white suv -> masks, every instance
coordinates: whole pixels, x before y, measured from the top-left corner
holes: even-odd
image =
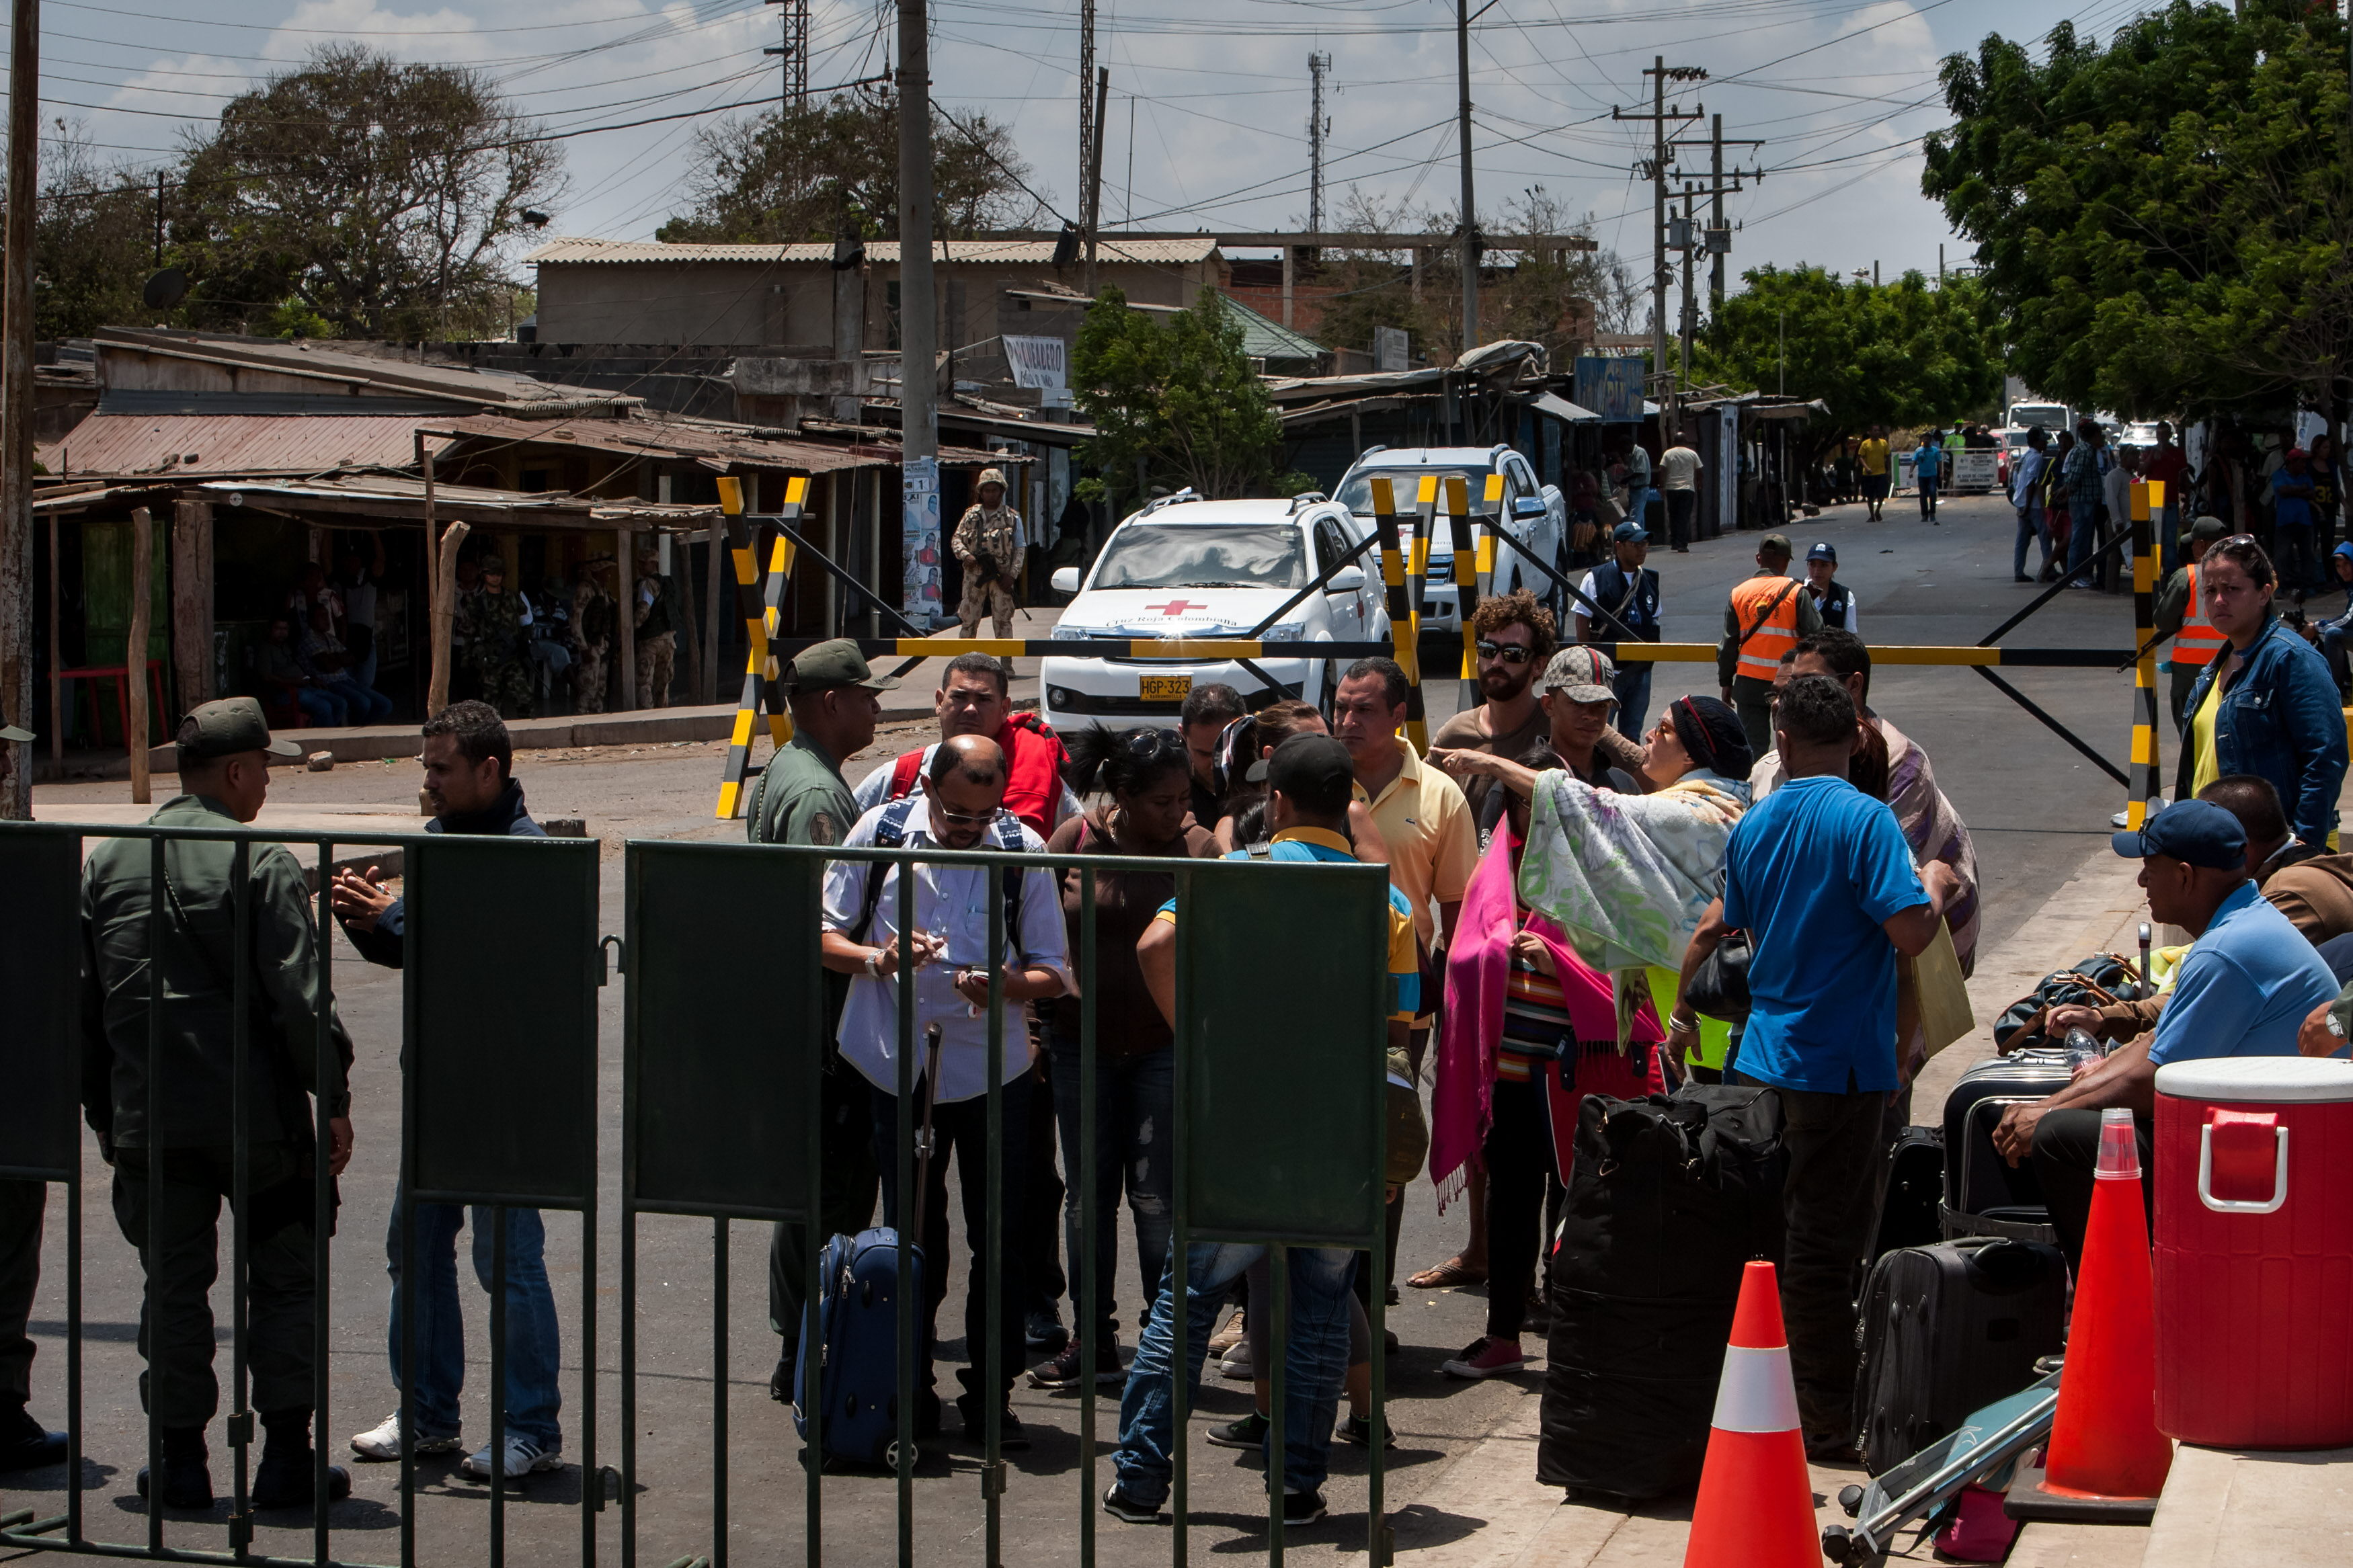
[[[1204,500],[1187,491],[1155,500],[1115,528],[1090,570],[1063,567],[1052,574],[1054,590],[1076,595],[1050,635],[1057,640],[1154,637],[1241,637],[1368,533],[1345,507],[1313,494],[1289,500]],[[1175,724],[1185,699],[1197,684],[1230,684],[1252,710],[1287,697],[1328,709],[1344,662],[1315,655],[1314,644],[1386,641],[1389,627],[1375,548],[1366,551],[1259,636],[1269,644],[1297,644],[1300,651],[1250,660],[1277,688],[1232,659],[1183,663],[1116,658],[1046,658],[1040,674],[1042,716],[1054,726]]]
[[[1467,485],[1474,543],[1501,518],[1504,542],[1494,561],[1492,592],[1499,595],[1525,585],[1560,616],[1563,595],[1551,577],[1515,557],[1524,552],[1566,575],[1567,504],[1558,487],[1540,484],[1527,458],[1505,443],[1488,447],[1372,447],[1361,455],[1344,476],[1335,495],[1367,531],[1373,527],[1372,479],[1389,479],[1399,511],[1411,512],[1422,477],[1462,478]],[[1421,625],[1426,631],[1459,630],[1451,531],[1447,524],[1442,489],[1424,583]],[[1501,507],[1486,499],[1488,477],[1498,473],[1504,479]],[[1404,542],[1409,551],[1413,524],[1404,529]]]

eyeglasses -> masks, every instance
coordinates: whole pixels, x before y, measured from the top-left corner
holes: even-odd
[[[1124,743],[1130,755],[1138,761],[1148,762],[1165,752],[1182,752],[1186,749],[1181,736],[1176,731],[1165,729],[1138,728],[1125,736]]]
[[[949,824],[964,826],[986,826],[994,820],[996,813],[965,814],[952,811],[935,795],[933,800],[932,809],[941,819]]]
[[[1483,659],[1495,660],[1510,666],[1520,666],[1530,662],[1534,657],[1534,649],[1525,645],[1504,645],[1489,640],[1480,640],[1474,644],[1478,657]]]

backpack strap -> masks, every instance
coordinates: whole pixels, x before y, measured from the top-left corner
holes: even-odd
[[[911,795],[914,791],[917,779],[921,772],[924,750],[920,748],[899,756],[893,767],[888,798],[895,801]]]
[[[898,848],[904,845],[905,824],[921,797],[909,797],[893,802],[877,821],[874,846],[879,848]],[[849,934],[851,942],[865,943],[881,897],[882,863],[868,862],[860,914]]]

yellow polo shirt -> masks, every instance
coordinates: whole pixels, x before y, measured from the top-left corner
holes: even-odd
[[[1427,764],[1408,741],[1394,739],[1402,759],[1401,770],[1371,803],[1372,816],[1389,850],[1391,880],[1407,896],[1418,933],[1425,947],[1434,946],[1437,928],[1434,905],[1461,901],[1477,864],[1479,853],[1474,820],[1460,787],[1446,773]]]

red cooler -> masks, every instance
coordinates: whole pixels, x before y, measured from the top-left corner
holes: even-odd
[[[2214,1058],[2167,1064],[2155,1076],[2157,1418],[2160,1430],[2182,1441],[2221,1447],[2322,1449],[2353,1446],[2353,1061],[2289,1057]]]

